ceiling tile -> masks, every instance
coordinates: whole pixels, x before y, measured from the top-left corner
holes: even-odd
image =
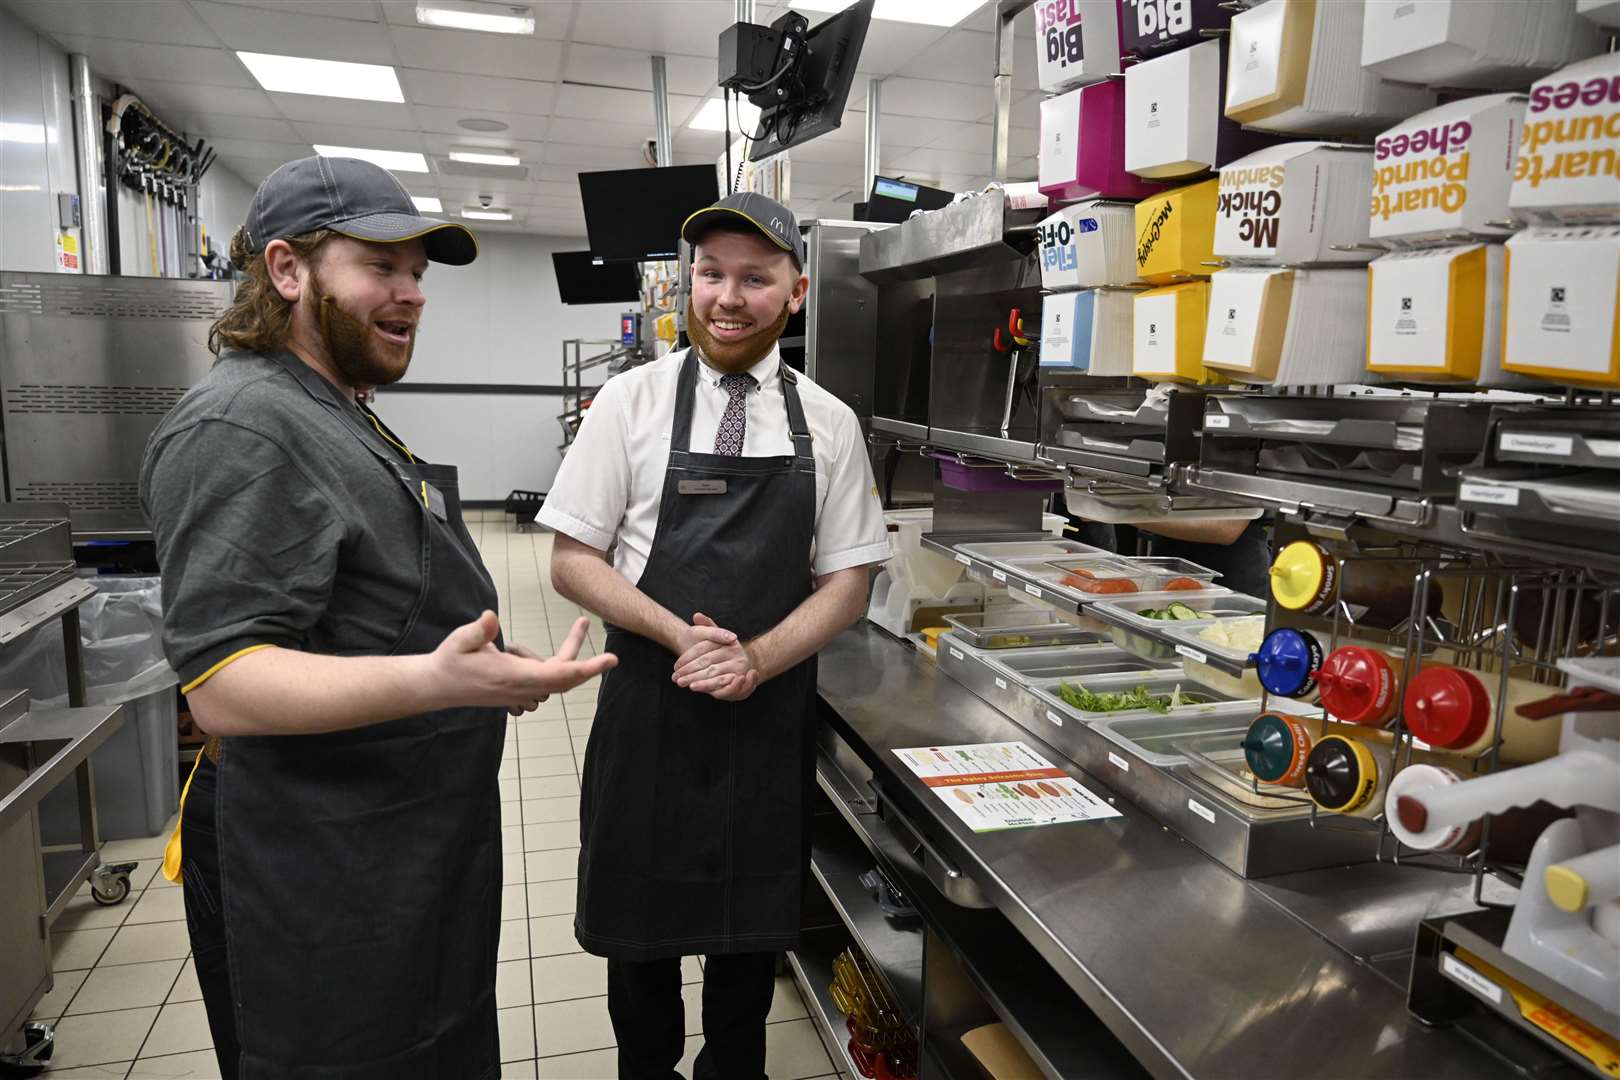
[[[692,56],[717,54],[718,34],[735,21],[735,4],[730,0],[623,0],[616,2],[591,1],[579,5],[573,32],[573,41],[612,46],[646,53],[670,52]]]
[[[427,28],[393,27],[389,32],[400,64],[404,67],[500,76],[529,80],[556,81],[560,70],[563,45],[556,41],[529,37]]]
[[[551,121],[548,117],[489,110],[452,109],[418,105],[411,106],[422,131],[455,135],[480,136],[499,139],[505,137],[526,140],[544,140]],[[459,121],[470,117],[495,120],[507,124],[507,130],[491,133],[472,132],[460,126]]]
[[[312,146],[304,142],[279,142],[223,137],[212,140],[212,145],[222,158],[260,158],[286,161],[308,156],[314,153]]]
[[[292,125],[303,140],[310,144],[332,145],[425,153],[423,138],[418,132],[370,126],[360,127],[304,121],[296,121]]]
[[[962,125],[960,120],[913,117],[890,116],[886,114],[880,118],[880,143],[885,151],[891,148],[914,148],[936,144],[938,140],[958,131]],[[846,114],[844,126],[840,131],[853,133],[859,137],[848,140],[864,150],[865,118],[862,114]],[[824,141],[819,138],[807,146]]]
[[[570,84],[560,85],[554,115],[579,119],[627,123],[635,116],[646,117],[650,124],[653,119],[653,98],[650,92]],[[670,93],[668,103],[669,116],[673,127],[684,127],[686,121],[701,103],[701,98]]]
[[[355,62],[393,65],[394,59],[387,39],[374,25],[349,19],[331,18],[307,13],[301,5],[289,5],[278,11],[214,2],[210,0],[190,0],[190,6],[229,49]]]
[[[277,109],[289,120],[317,123],[327,123],[359,127],[377,127],[398,130],[415,130],[415,120],[410,106],[403,104],[334,98],[311,95],[277,93],[268,95]]]
[[[980,119],[994,104],[990,84],[975,85],[898,77],[892,77],[884,81],[881,102],[884,116],[907,116],[930,117],[958,121],[970,118]],[[859,108],[864,112],[864,90]]]
[[[556,83],[444,72],[407,68],[400,72],[407,99],[416,104],[467,109],[477,112],[484,109],[545,116],[551,112]]]
[[[0,6],[8,9],[28,24],[53,36],[70,35],[115,37],[119,40],[206,47],[218,45],[212,33],[185,5],[166,0],[83,0],[66,4],[58,0],[6,0]]]
[[[525,165],[534,165],[543,155],[544,143],[538,140],[521,140],[505,138],[501,135],[488,135],[465,132],[457,135],[437,133],[428,133],[419,137],[431,153],[440,156],[446,156],[452,148],[481,148],[499,152],[515,153]]]
[[[552,119],[547,139],[560,143],[627,148],[638,148],[654,136],[654,119],[649,115],[643,124],[584,120],[559,116]],[[680,146],[680,137],[676,136],[676,143]]]
[[[573,0],[525,0],[526,6],[530,7],[536,19],[536,38],[559,41],[565,40],[574,5]],[[421,27],[415,16],[416,0],[379,0],[388,25],[409,28]],[[516,35],[490,34],[479,33],[478,37],[491,40],[514,39]],[[340,0],[340,2],[355,3],[357,0]],[[366,4],[373,12],[376,7]]]
[[[300,143],[304,141],[292,124],[285,120],[227,115],[187,113],[182,111],[159,111],[164,121],[189,136],[203,136],[213,143],[219,139],[230,138],[277,143]]]
[[[575,42],[569,45],[563,76],[568,81],[594,85],[620,87],[650,91],[652,87],[650,54],[633,50]],[[705,95],[717,85],[717,60],[712,51],[707,56],[666,55],[666,83],[669,91],[676,94]]]
[[[1030,128],[1038,131],[1040,124],[1040,103],[1045,95],[1037,91],[1021,96],[1015,95],[1011,107],[1011,126],[1015,128]],[[980,122],[990,123],[993,113],[993,101],[990,110],[977,117]]]
[[[543,160],[550,165],[575,166],[582,170],[630,169],[648,167],[639,149],[606,147],[556,143],[547,143]]]
[[[907,173],[924,173],[936,177],[951,173],[978,173],[988,171],[990,159],[989,148],[987,147],[981,152],[933,150],[929,149],[913,150],[895,160],[892,166]]]
[[[474,194],[483,193],[494,195],[517,194],[525,194],[527,189],[527,181],[515,179],[478,179],[435,174],[441,190],[452,193]],[[447,209],[450,204],[447,199],[446,203]]]
[[[856,82],[862,82],[862,75],[887,76],[898,71],[912,61],[917,54],[942,37],[946,32],[938,27],[875,19],[870,26],[858,60]],[[812,16],[812,26],[821,20]]]
[[[378,21],[378,8],[368,0],[295,0],[297,10],[302,13],[374,23]],[[283,13],[290,7],[288,0],[218,0],[218,2],[239,7],[256,8]],[[413,12],[415,0],[410,0]]]
[[[981,123],[959,124],[947,135],[926,145],[931,149],[990,152],[993,145],[993,125]],[[1039,132],[1034,129],[1011,127],[1009,131],[1009,155],[1014,158],[1026,157],[1037,153],[1039,148]]]
[[[217,161],[248,184],[255,187],[276,168],[294,158],[282,157],[264,157],[260,156],[246,157],[228,156],[221,155]]]
[[[986,85],[993,81],[996,61],[994,35],[965,30],[956,30],[943,36],[927,48],[919,52],[900,70],[900,74],[915,78]]]
[[[124,41],[74,35],[57,35],[58,41],[69,51],[87,54],[96,75],[132,83],[143,77],[166,78],[183,73],[186,82],[205,85],[257,89],[258,85],[234,56],[223,49]]]
[[[281,114],[263,90],[232,87],[212,87],[140,77],[128,79],[130,87],[167,120],[169,113],[184,115],[220,115],[266,119],[279,119]]]

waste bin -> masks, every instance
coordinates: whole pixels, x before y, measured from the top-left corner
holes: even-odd
[[[91,579],[99,591],[80,606],[81,652],[85,674],[87,704],[125,704],[125,724],[91,756],[100,836],[104,841],[157,835],[178,808],[177,677],[162,653],[160,579],[153,577],[107,577]],[[62,707],[68,704],[65,656],[60,623],[52,621],[0,651],[0,687],[29,689],[33,707]],[[45,844],[77,842],[81,832],[75,781],[64,782],[38,805],[42,839]]]

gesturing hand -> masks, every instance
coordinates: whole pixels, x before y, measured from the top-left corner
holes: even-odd
[[[706,616],[698,612],[694,617],[694,631],[713,630],[727,635],[730,641],[708,640],[697,642],[677,659],[672,677],[678,685],[699,693],[708,693],[720,700],[739,701],[749,696],[758,685],[759,677],[756,661],[747,646],[737,641],[735,634],[721,630]]]
[[[550,693],[566,691],[616,666],[614,654],[602,654],[583,661],[575,659],[584,640],[589,621],[583,617],[576,621],[556,656],[546,660],[520,645],[505,654],[493,645],[500,626],[494,613],[486,610],[479,618],[452,631],[430,657],[436,676],[453,688],[455,700],[462,704],[504,707],[514,714],[534,709]]]

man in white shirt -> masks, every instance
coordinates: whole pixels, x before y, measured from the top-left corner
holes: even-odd
[[[695,346],[617,376],[599,390],[537,519],[557,533],[550,572],[558,591],[604,617],[618,665],[603,682],[583,772],[576,936],[586,950],[609,960],[609,1007],[618,1039],[620,1077],[670,1079],[684,1051],[680,957],[704,954],[703,1048],[693,1078],[761,1080],[776,953],[796,946],[809,848],[807,796],[813,780],[814,653],[865,611],[871,567],[891,552],[858,419],[846,405],[782,363],[776,341],[807,295],[803,242],[791,211],[761,194],[728,196],[686,220],[682,234],[694,247],[693,283],[686,321]]]

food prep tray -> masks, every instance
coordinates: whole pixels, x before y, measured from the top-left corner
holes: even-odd
[[[1046,649],[1004,650],[987,658],[989,664],[1023,684],[1048,679],[1087,679],[1109,674],[1176,669],[1180,664],[1145,660],[1109,644],[1088,645]]]
[[[1204,639],[1201,635],[1212,626],[1223,626],[1230,629],[1240,624],[1250,625],[1250,620],[1256,620],[1261,628],[1263,638],[1266,616],[1262,614],[1207,621],[1168,624],[1163,631],[1172,641],[1178,654],[1199,663],[1207,663],[1217,658],[1230,664],[1248,666],[1254,649],[1238,649]]]
[[[1259,701],[1236,702],[1224,695],[1197,684],[1179,670],[1152,672],[1138,672],[1077,679],[1044,679],[1032,681],[1028,688],[1047,711],[1056,710],[1062,718],[1046,717],[1049,721],[1061,725],[1060,719],[1069,719],[1088,724],[1131,718],[1176,718],[1220,712],[1236,705],[1248,720],[1259,711]],[[1198,702],[1171,707],[1165,714],[1149,708],[1103,711],[1087,711],[1064,700],[1059,689],[1064,681],[1097,693],[1126,692],[1140,686],[1155,696],[1170,696],[1179,686],[1182,693],[1197,696]]]
[[[1056,538],[1048,540],[1013,541],[969,543],[960,545],[955,549],[970,557],[999,565],[1013,559],[1038,557],[1045,558],[1056,558],[1073,555],[1088,555],[1107,554],[1100,549],[1074,541]]]
[[[1108,624],[1111,640],[1118,646],[1146,659],[1155,660],[1173,660],[1177,658],[1176,641],[1168,635],[1167,630],[1180,626],[1202,626],[1215,619],[1264,615],[1268,604],[1256,598],[1236,593],[1189,596],[1181,591],[1116,598],[1097,603],[1090,609],[1094,615]],[[1182,604],[1198,613],[1210,615],[1214,618],[1185,621],[1150,619],[1138,614],[1143,610],[1168,608],[1172,604]]]
[[[964,613],[945,616],[956,638],[975,648],[992,650],[1090,644],[1104,640],[1104,633],[1085,630],[1053,617],[1050,609],[1033,610],[1029,605],[1010,602],[978,613]]]

